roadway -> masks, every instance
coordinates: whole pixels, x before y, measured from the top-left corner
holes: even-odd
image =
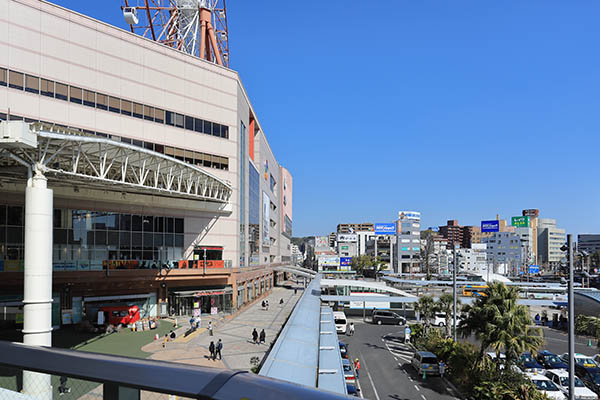
[[[397,400],[452,400],[457,399],[441,378],[432,376],[425,379],[419,377],[410,364],[412,353],[403,343],[403,326],[383,325],[379,326],[364,322],[359,318],[350,317],[349,320],[355,323],[355,336],[340,336],[340,340],[349,345],[349,355],[352,359],[359,358],[361,365],[359,376],[359,383],[362,397],[374,400],[392,399]]]
[[[446,400],[458,398],[442,379],[438,377],[428,377],[424,380],[418,376],[410,364],[412,352],[408,347],[403,344],[403,326],[383,325],[374,325],[370,323],[364,323],[360,317],[349,317],[348,320],[355,323],[355,336],[340,336],[339,339],[349,345],[349,354],[352,359],[359,358],[361,365],[359,384],[362,397],[374,400],[394,399],[399,400]],[[559,355],[568,351],[568,338],[567,333],[548,328],[543,328],[545,345],[541,347]],[[592,356],[600,351],[596,347],[596,341],[592,339],[591,348],[587,337],[577,336],[575,346],[576,352]],[[474,337],[468,340],[475,343]]]

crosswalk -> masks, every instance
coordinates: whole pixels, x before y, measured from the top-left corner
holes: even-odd
[[[414,352],[409,345],[404,343],[404,338],[403,334],[388,334],[381,339],[388,350],[394,357],[397,361],[400,360],[406,363],[410,363]]]

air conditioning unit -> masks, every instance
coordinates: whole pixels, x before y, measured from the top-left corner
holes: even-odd
[[[134,7],[124,7],[123,10],[123,14],[124,18],[127,23],[128,24],[133,25],[138,24],[139,20],[137,12],[137,9]]]

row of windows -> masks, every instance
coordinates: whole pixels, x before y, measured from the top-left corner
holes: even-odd
[[[215,155],[177,148],[154,143],[117,136],[73,127],[69,127],[44,121],[39,121],[12,114],[8,117],[6,113],[0,113],[0,120],[15,120],[24,121],[29,123],[34,122],[42,122],[51,125],[77,130],[83,133],[111,139],[112,140],[130,144],[170,156],[193,165],[218,169],[229,170],[229,162],[228,158]]]
[[[138,103],[128,100],[95,92],[58,82],[45,79],[0,67],[0,86],[7,86],[11,88],[70,102],[119,114],[177,127],[222,138],[229,138],[229,127],[213,122]]]

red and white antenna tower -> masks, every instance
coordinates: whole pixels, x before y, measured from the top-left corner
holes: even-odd
[[[121,8],[125,19],[129,25],[132,32],[174,48],[221,65],[229,67],[229,54],[227,20],[225,0],[124,0],[124,4]]]

